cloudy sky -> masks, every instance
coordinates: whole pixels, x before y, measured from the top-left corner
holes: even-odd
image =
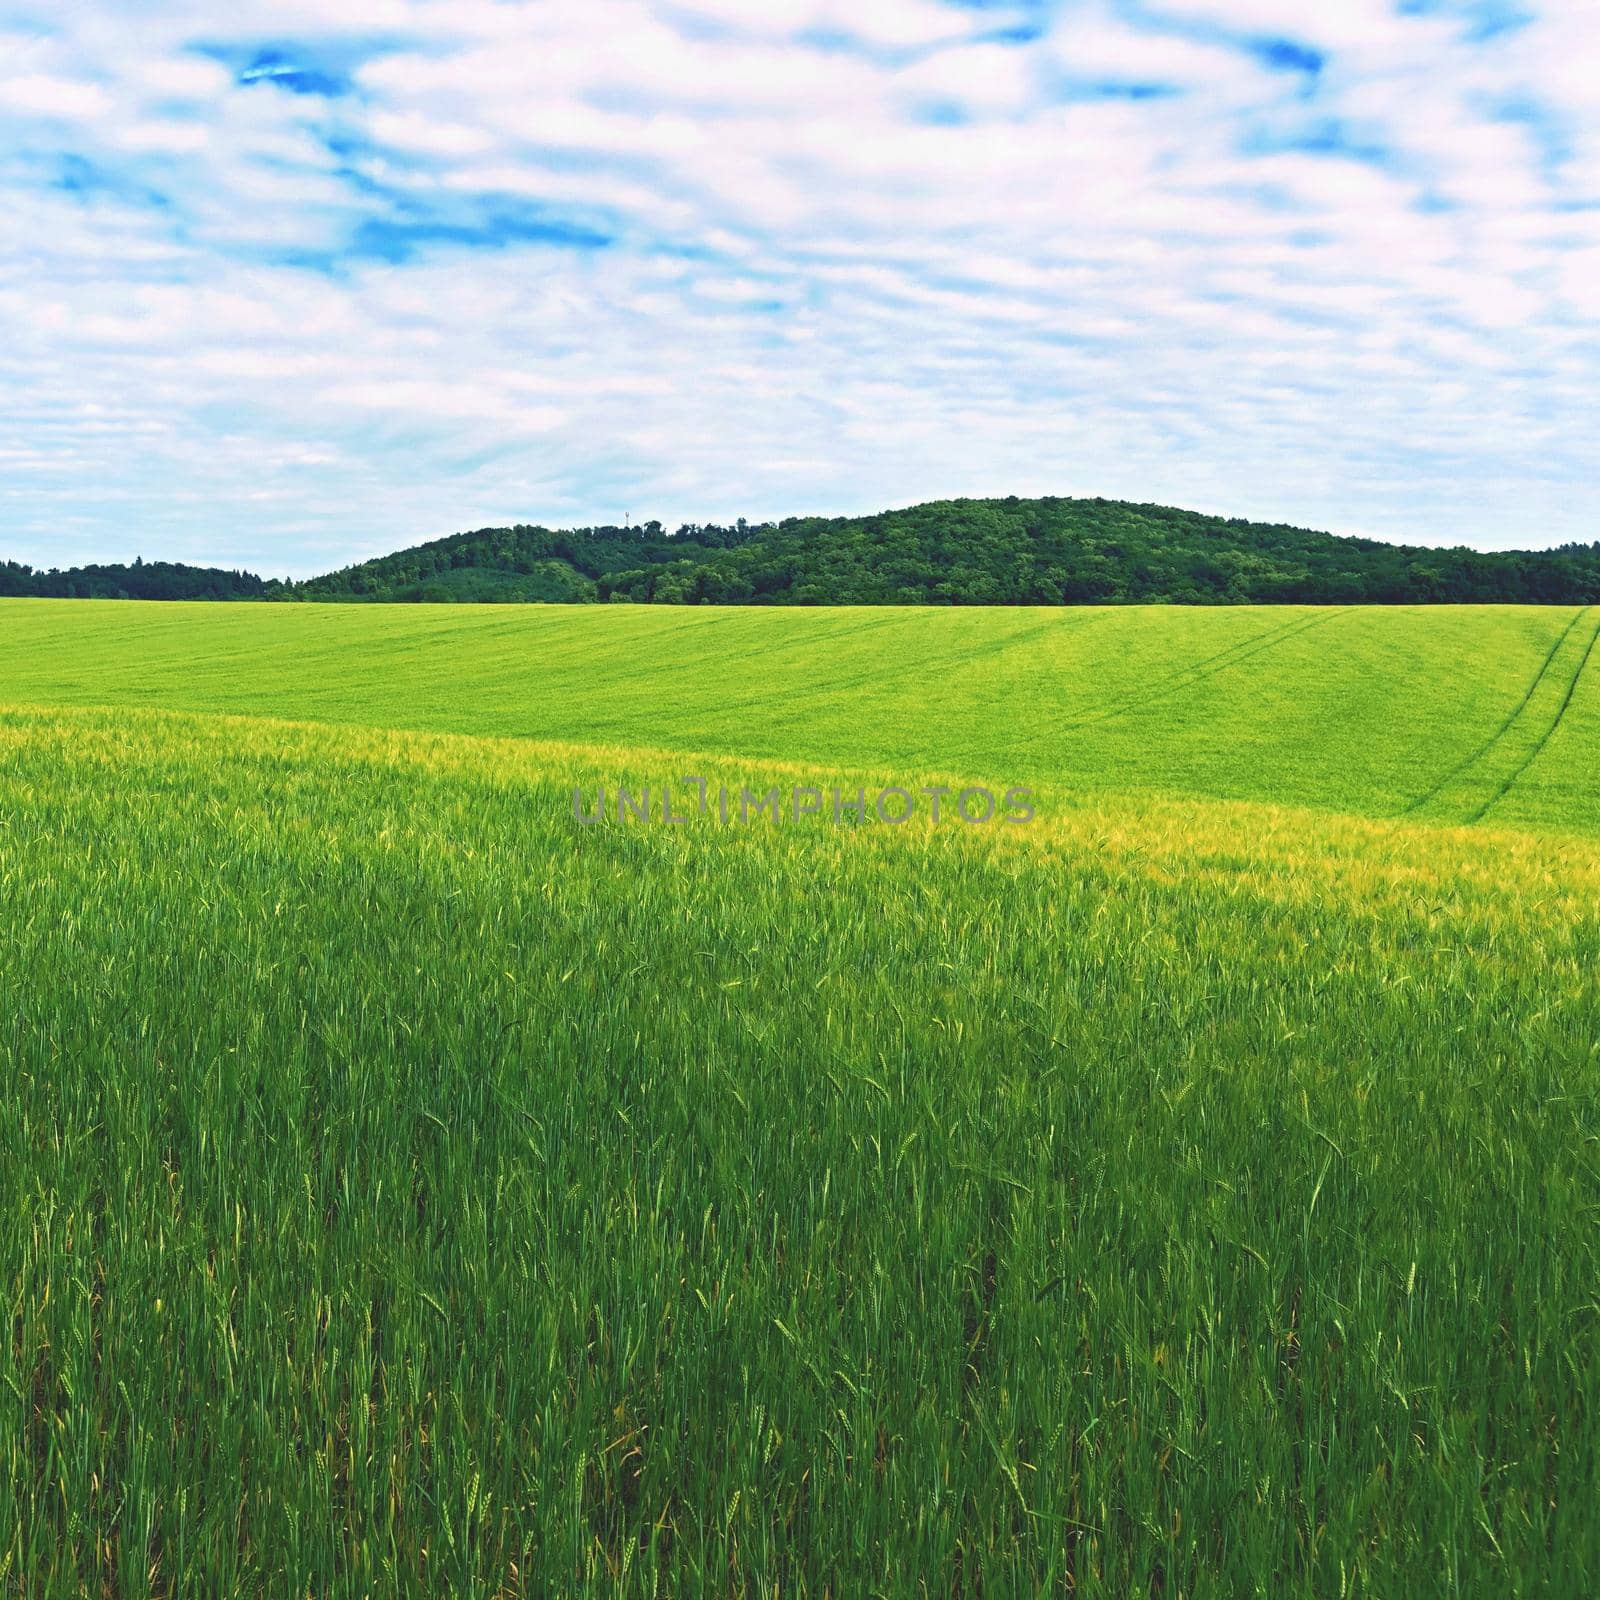
[[[283,0],[0,1],[0,555],[43,564],[159,556],[303,574],[465,527],[873,510],[953,494],[1104,494],[1431,543],[1538,545],[1600,537],[1600,10],[1592,0]]]

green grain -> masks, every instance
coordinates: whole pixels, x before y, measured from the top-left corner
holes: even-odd
[[[1600,1237],[1600,859],[1593,844],[1596,690],[1583,674],[1528,692],[1573,612],[916,614],[565,613],[0,607],[0,1203],[0,1594],[152,1595],[1579,1595],[1600,1588]],[[1031,827],[576,824],[571,789],[676,774],[688,750],[712,784],[905,781],[928,772],[1039,784]],[[1503,795],[1396,816],[1486,742]]]

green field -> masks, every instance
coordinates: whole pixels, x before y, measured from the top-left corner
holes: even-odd
[[[1134,793],[1269,801],[1362,815],[1600,830],[1600,663],[1583,673],[1600,631],[1600,608],[1432,608],[762,609],[141,605],[0,601],[0,702],[165,708],[541,740],[657,748],[815,764],[1036,782],[1074,793]]]
[[[568,1595],[1577,1596],[1600,1591],[1600,798],[1600,609],[879,611],[181,606],[0,603],[0,1272],[9,1328],[0,1365],[0,1595]],[[575,823],[571,792],[694,773],[721,784],[1032,783],[1039,815],[1029,826]]]

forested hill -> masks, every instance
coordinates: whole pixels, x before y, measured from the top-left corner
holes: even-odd
[[[867,517],[790,519],[776,524],[688,525],[669,535],[658,523],[559,531],[523,526],[458,534],[297,584],[162,565],[81,570],[87,573],[137,573],[139,586],[119,584],[130,596],[148,595],[153,572],[176,573],[174,598],[256,598],[284,601],[536,601],[731,604],[904,604],[1285,603],[1600,602],[1600,543],[1529,553],[1420,548],[1110,500],[1011,499],[941,501]],[[0,565],[0,593],[104,593],[103,578],[85,586],[79,573],[31,574],[34,589],[7,588],[8,575],[29,570]],[[200,578],[214,588],[234,585],[227,593],[195,594]]]
[[[309,599],[587,599],[666,603],[871,604],[1036,604],[1168,601],[1180,603],[1536,601],[1570,603],[1600,600],[1600,544],[1532,554],[1421,549],[1110,500],[1016,499],[940,501],[871,517],[790,519],[776,525],[686,526],[670,536],[657,525],[554,532],[529,526],[456,535],[296,586],[296,595]]]

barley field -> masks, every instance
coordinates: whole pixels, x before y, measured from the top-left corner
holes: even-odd
[[[0,1235],[0,1594],[31,1596],[1566,1596],[1600,1590],[1600,798],[1600,610],[714,611],[468,607],[236,607],[0,603]],[[577,822],[573,797],[692,773],[716,787],[1031,784],[1031,823]]]

